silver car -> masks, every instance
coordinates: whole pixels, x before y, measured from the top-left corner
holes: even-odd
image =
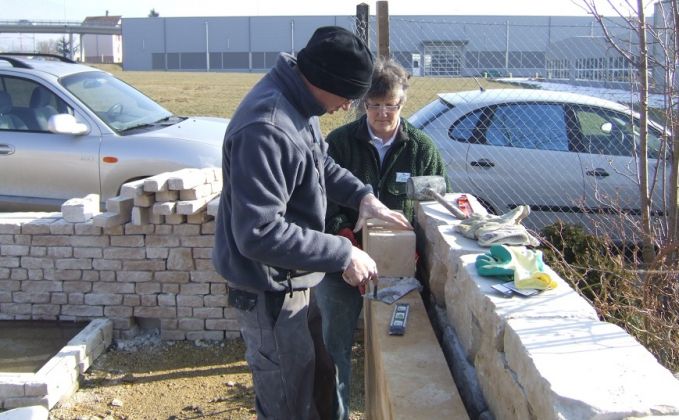
[[[525,222],[528,227],[539,229],[558,220],[582,224],[590,228],[631,220],[640,213],[636,155],[639,150],[639,116],[621,104],[584,95],[529,89],[498,89],[439,94],[437,99],[412,115],[409,121],[433,138],[444,158],[454,190],[470,193],[479,198],[490,211],[500,214],[522,204],[529,204],[533,212]],[[663,127],[651,122],[649,138],[650,173],[656,208],[660,210],[665,179],[670,178],[662,159],[657,159],[662,153]]]
[[[0,211],[37,210],[57,210],[66,199],[98,193],[103,203],[107,198],[117,195],[123,183],[164,172],[190,167],[219,167],[221,163],[221,147],[228,120],[221,118],[176,116],[137,90],[106,72],[59,57],[40,55],[31,56],[0,54]]]

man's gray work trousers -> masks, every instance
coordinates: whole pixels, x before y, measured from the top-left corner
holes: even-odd
[[[258,419],[325,419],[331,407],[334,390],[334,365],[323,344],[320,314],[314,302],[310,300],[310,290],[301,290],[287,293],[258,292],[254,306],[250,309],[239,308],[241,332],[246,345],[246,359],[253,375],[256,398],[256,408]]]

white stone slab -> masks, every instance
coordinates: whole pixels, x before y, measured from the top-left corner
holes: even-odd
[[[194,168],[186,168],[175,172],[174,172],[172,176],[168,178],[167,184],[169,190],[181,190],[193,188],[206,183],[206,175],[203,170]]]
[[[220,196],[218,195],[208,203],[207,208],[207,214],[211,216],[216,217],[218,213],[219,208]]]
[[[144,194],[144,179],[137,180],[126,183],[121,186],[120,196],[130,198],[134,198],[143,194]]]
[[[615,419],[629,416],[668,414],[679,414],[679,383],[669,371],[657,363],[653,355],[620,327],[596,320],[518,318],[508,320],[504,340],[504,347],[508,365],[525,391],[535,417],[542,419],[598,418],[603,413],[615,414]]]

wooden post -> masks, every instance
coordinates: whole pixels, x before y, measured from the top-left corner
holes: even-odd
[[[361,3],[356,6],[356,34],[359,38],[363,40],[366,45],[369,46],[369,5],[365,3]]]
[[[369,5],[365,3],[361,3],[356,6],[356,34],[370,49],[369,34]],[[363,97],[361,99],[355,102],[353,107],[355,116],[356,119],[360,118],[365,112]]]
[[[378,52],[378,56],[384,58],[390,57],[389,42],[389,22],[388,1],[382,0],[376,2],[377,14],[377,30]]]

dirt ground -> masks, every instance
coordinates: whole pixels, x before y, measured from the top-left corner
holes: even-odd
[[[136,339],[116,342],[110,349],[99,357],[80,380],[80,389],[68,400],[58,405],[50,411],[50,419],[63,420],[165,419],[169,420],[190,419],[255,419],[254,394],[251,375],[244,359],[244,344],[240,339],[221,342],[161,342],[154,334]],[[357,343],[353,350],[352,420],[363,419],[363,343]]]

